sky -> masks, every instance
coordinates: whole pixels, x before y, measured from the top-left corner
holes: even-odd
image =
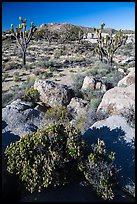
[[[2,2],[2,30],[9,30],[12,23],[16,28],[20,22],[18,17],[26,18],[27,20],[28,29],[31,21],[33,21],[35,26],[38,26],[42,24],[51,23],[65,23],[63,22],[89,27],[94,27],[99,28],[101,23],[104,22],[106,28],[122,29],[126,29],[135,30],[135,2]]]

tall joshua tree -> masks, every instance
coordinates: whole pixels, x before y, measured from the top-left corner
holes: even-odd
[[[102,32],[104,28],[105,24],[103,23],[102,22],[100,29],[98,29],[94,28],[95,33],[96,31],[97,37],[97,42],[96,46],[94,50],[94,53],[98,54],[100,61],[102,61],[103,63],[104,57],[108,61],[106,62],[112,66],[113,60],[114,55],[118,48],[125,44],[128,37],[129,36],[124,35],[122,31],[121,30],[117,31],[115,35],[113,35],[112,30],[105,38],[102,34]]]
[[[15,25],[11,24],[11,28],[10,30],[12,34],[13,34],[16,39],[18,43],[21,48],[23,61],[23,65],[26,65],[26,51],[29,43],[33,35],[36,30],[36,26],[35,28],[33,21],[32,23],[31,21],[30,28],[27,32],[26,27],[28,26],[26,25],[27,19],[25,19],[23,20],[20,16],[19,19],[21,21],[21,25],[20,23],[19,26],[15,28],[15,29],[14,31],[14,26]]]

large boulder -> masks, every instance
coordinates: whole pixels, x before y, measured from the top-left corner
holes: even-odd
[[[75,97],[73,98],[72,98],[68,106],[67,107],[69,111],[74,117],[75,118],[76,118],[81,115],[85,115],[85,114],[87,110],[87,106],[88,102],[87,101],[80,98]]]
[[[104,112],[110,114],[108,115],[117,114],[129,114],[129,113],[131,109],[135,110],[135,84],[131,84],[130,86],[124,87],[115,87],[109,90],[104,94],[101,102],[99,106],[98,107],[97,112]]]
[[[132,84],[135,84],[135,70],[133,70],[129,72],[129,74],[119,81],[118,84],[119,87],[124,87],[128,86]]]
[[[98,121],[95,123],[84,133],[83,138],[88,142],[89,146],[89,148],[92,143],[97,143],[98,138],[99,138],[105,142],[108,152],[112,151],[116,153],[115,159],[114,163],[115,163],[117,168],[121,171],[118,172],[118,179],[120,187],[124,188],[130,193],[134,196],[135,194],[135,129],[133,128],[129,125],[124,117],[113,115],[104,120]]]
[[[73,96],[72,90],[70,89],[65,85],[58,84],[52,81],[46,80],[36,80],[34,84],[34,88],[39,92],[41,101],[46,104],[52,107],[56,105],[64,105],[64,106],[68,105],[70,101]]]
[[[9,131],[16,135],[18,135],[21,137],[27,134],[37,131],[38,128],[40,123],[44,116],[44,114],[42,111],[35,109],[35,108],[31,102],[25,102],[20,100],[22,99],[16,99],[18,100],[14,101],[9,105],[2,109],[2,119],[7,125],[7,126],[3,128],[3,133],[9,132]],[[4,125],[4,122],[3,123]]]

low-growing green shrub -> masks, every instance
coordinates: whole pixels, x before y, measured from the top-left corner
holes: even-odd
[[[93,66],[92,64],[91,70],[87,72],[87,75],[93,75],[101,77],[106,76],[106,74],[110,73],[112,71],[112,67],[107,64],[97,61]]]
[[[37,191],[41,191],[43,187],[63,185],[75,179],[75,173],[77,170],[77,161],[81,160],[83,156],[82,153],[85,145],[82,139],[80,132],[75,128],[71,126],[65,127],[62,125],[58,125],[56,124],[38,131],[32,134],[28,134],[23,137],[15,143],[11,143],[9,147],[7,147],[5,153],[7,160],[7,170],[11,173],[15,173],[20,179],[24,184],[26,189],[31,192]]]
[[[113,87],[117,86],[117,84],[124,76],[124,74],[120,72],[114,71],[106,75],[106,82],[104,83],[108,84],[106,83],[111,83]]]
[[[80,90],[82,86],[84,79],[85,75],[81,74],[75,74],[77,75],[73,75],[72,78],[72,87],[76,94],[76,96],[81,95],[81,91]]]
[[[98,107],[101,101],[101,99],[99,98],[93,98],[92,100],[91,98],[90,104],[90,108],[96,110],[97,110]]]
[[[37,131],[36,133],[28,134],[23,137],[18,141],[16,143],[12,143],[6,148],[5,153],[7,164],[7,168],[8,172],[18,176],[18,177],[22,182],[27,190],[31,192],[38,191],[40,192],[44,187],[48,187],[50,186],[55,187],[61,185],[65,185],[75,180],[78,175],[83,177],[84,176],[87,181],[96,191],[103,199],[113,199],[114,195],[113,192],[113,188],[116,183],[116,170],[113,164],[113,160],[115,159],[115,153],[111,152],[107,153],[105,145],[103,141],[98,140],[98,144],[92,144],[91,149],[87,151],[87,146],[86,142],[82,138],[82,136],[79,130],[70,125],[65,127],[63,124],[56,124]]]
[[[84,90],[82,90],[82,93],[85,100],[89,100],[89,101],[93,99],[97,99],[95,98],[101,99],[103,95],[103,92],[100,90],[93,90],[89,88],[88,88]]]
[[[57,69],[56,67],[50,67],[50,72],[54,72],[58,70]]]
[[[98,195],[99,195],[105,200],[113,200],[114,197],[113,188],[115,186],[117,179],[117,171],[115,165],[113,164],[113,160],[115,160],[115,153],[113,152],[107,153],[105,144],[103,140],[98,139],[98,143],[96,144],[92,144],[91,146],[91,150],[88,156],[85,160],[80,162],[78,168],[79,166],[79,170],[83,172],[87,181],[89,182],[96,191]]]
[[[49,108],[45,114],[46,119],[52,120],[53,122],[60,123],[66,123],[66,124],[70,121],[71,117],[71,116],[66,107],[65,106],[57,105],[56,106]]]
[[[52,76],[52,73],[50,73],[46,71],[40,71],[39,75],[39,79],[46,79]]]
[[[16,82],[22,81],[21,80],[19,76],[19,72],[14,72],[13,75],[13,80]]]
[[[24,95],[22,97],[23,100],[33,102],[35,103],[39,101],[40,100],[39,97],[39,92],[35,89],[32,87],[27,90],[26,91]]]

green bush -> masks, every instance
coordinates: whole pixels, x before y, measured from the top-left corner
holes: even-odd
[[[24,95],[22,97],[23,100],[33,102],[35,103],[39,101],[39,94],[37,90],[32,87],[27,90],[26,91]]]
[[[91,70],[86,73],[89,75],[96,75],[100,77],[102,77],[106,76],[106,74],[110,73],[112,71],[112,67],[109,65],[98,61],[96,62],[95,63],[91,68]]]
[[[90,104],[90,108],[95,109],[93,110],[97,110],[98,107],[101,101],[101,99],[99,98],[93,98],[92,100],[91,98]]]
[[[91,147],[91,151],[88,155],[88,156],[85,160],[80,162],[78,167],[80,171],[84,173],[86,180],[92,185],[93,189],[95,189],[98,195],[99,195],[105,200],[113,200],[114,197],[113,188],[115,186],[117,179],[117,171],[113,163],[113,162],[115,159],[115,153],[113,152],[107,153],[105,144],[103,140],[99,140],[98,138],[98,143],[96,144],[92,144]]]
[[[28,134],[23,137],[18,141],[16,143],[12,143],[6,148],[5,153],[7,164],[7,169],[9,173],[16,174],[23,183],[26,189],[31,192],[38,191],[40,192],[44,187],[55,186],[64,185],[72,181],[79,175],[84,175],[85,179],[102,198],[106,200],[109,199],[113,199],[114,195],[113,193],[113,189],[116,183],[116,169],[113,163],[115,156],[114,152],[107,153],[105,145],[103,141],[98,140],[98,144],[92,144],[91,150],[87,152],[87,145],[83,140],[80,131],[72,126],[65,126],[61,124],[56,124],[37,131],[36,133]]]
[[[53,186],[64,185],[69,182],[75,178],[75,173],[77,170],[77,161],[81,160],[83,156],[82,155],[83,150],[85,145],[82,139],[80,132],[75,128],[71,126],[65,127],[62,125],[52,125],[36,132],[32,134],[28,134],[23,137],[15,143],[11,143],[9,147],[6,148],[5,153],[7,160],[7,168],[8,172],[13,173],[19,176],[20,180],[24,183],[26,189],[31,192],[37,191],[41,191],[43,187]]]
[[[81,74],[75,74],[77,75],[72,75],[72,87],[75,92],[76,96],[81,96],[81,91],[80,90],[82,86],[84,79],[85,76]]]
[[[50,71],[52,72],[57,71],[57,68],[55,67],[50,67]]]
[[[71,116],[68,111],[66,107],[65,106],[57,105],[47,110],[47,112],[45,114],[46,119],[52,120],[53,122],[60,123],[68,123],[70,121],[71,117]]]
[[[40,71],[39,74],[39,78],[42,79],[46,79],[52,76],[52,73],[50,73],[46,71]]]
[[[21,80],[19,76],[19,72],[14,72],[13,75],[13,80],[16,82],[22,81]]]

